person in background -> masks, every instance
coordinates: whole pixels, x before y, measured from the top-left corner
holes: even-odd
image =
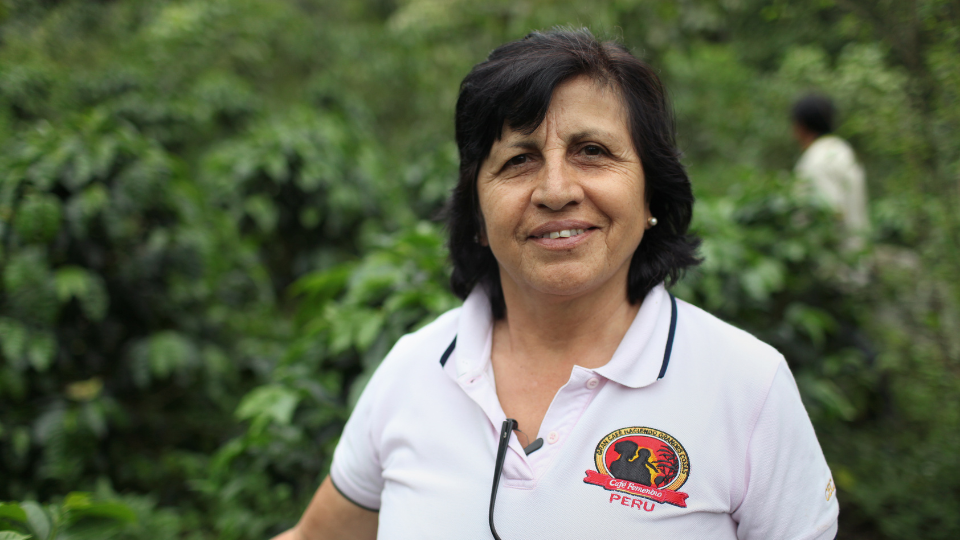
[[[860,248],[870,228],[867,206],[865,175],[851,146],[843,139],[834,134],[836,110],[830,98],[819,95],[808,95],[795,102],[792,109],[793,132],[795,137],[804,151],[796,165],[794,171],[801,183],[801,193],[819,199],[837,214],[843,224],[850,248]]]

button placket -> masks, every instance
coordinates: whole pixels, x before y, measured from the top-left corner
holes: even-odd
[[[558,453],[564,446],[563,442],[569,437],[586,408],[593,399],[602,385],[601,379],[591,370],[577,366],[572,371],[569,381],[559,391],[544,418],[540,433],[545,443],[540,449],[525,457],[533,468],[538,478],[547,471]]]
[[[481,371],[466,372],[457,379],[463,390],[484,412],[490,421],[491,449],[495,456],[499,437],[499,429],[504,415],[495,391],[488,377]],[[514,434],[510,440],[503,470],[503,485],[524,489],[532,489],[536,482],[533,468],[524,458],[524,453],[519,441]],[[498,418],[502,419],[498,422],[494,420]]]

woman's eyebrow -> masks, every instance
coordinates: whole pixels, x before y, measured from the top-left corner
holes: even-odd
[[[615,139],[614,134],[604,130],[594,129],[577,132],[567,137],[568,144],[573,144],[581,142],[585,140],[592,139],[610,140]]]
[[[515,141],[506,146],[509,148],[516,148],[528,150],[532,150],[538,148],[539,146],[535,140],[529,139],[520,139],[522,140]]]
[[[576,132],[566,137],[566,144],[571,145],[587,140],[611,141],[616,139],[614,134],[608,131],[600,129],[588,129],[582,131]],[[540,148],[540,143],[536,139],[524,137],[509,143],[501,145],[490,153],[495,154],[507,149],[512,149],[535,150]]]

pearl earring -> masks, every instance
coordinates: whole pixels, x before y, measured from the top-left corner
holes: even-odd
[[[649,217],[647,221],[650,227],[656,226],[658,222],[657,218],[653,217]]]

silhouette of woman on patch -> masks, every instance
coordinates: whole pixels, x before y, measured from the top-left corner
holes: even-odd
[[[617,443],[613,450],[619,454],[619,458],[610,465],[610,471],[612,476],[619,479],[628,480],[646,486],[652,486],[651,473],[658,473],[656,466],[650,463],[651,451],[645,448],[639,448],[638,444],[632,441],[626,440]]]

